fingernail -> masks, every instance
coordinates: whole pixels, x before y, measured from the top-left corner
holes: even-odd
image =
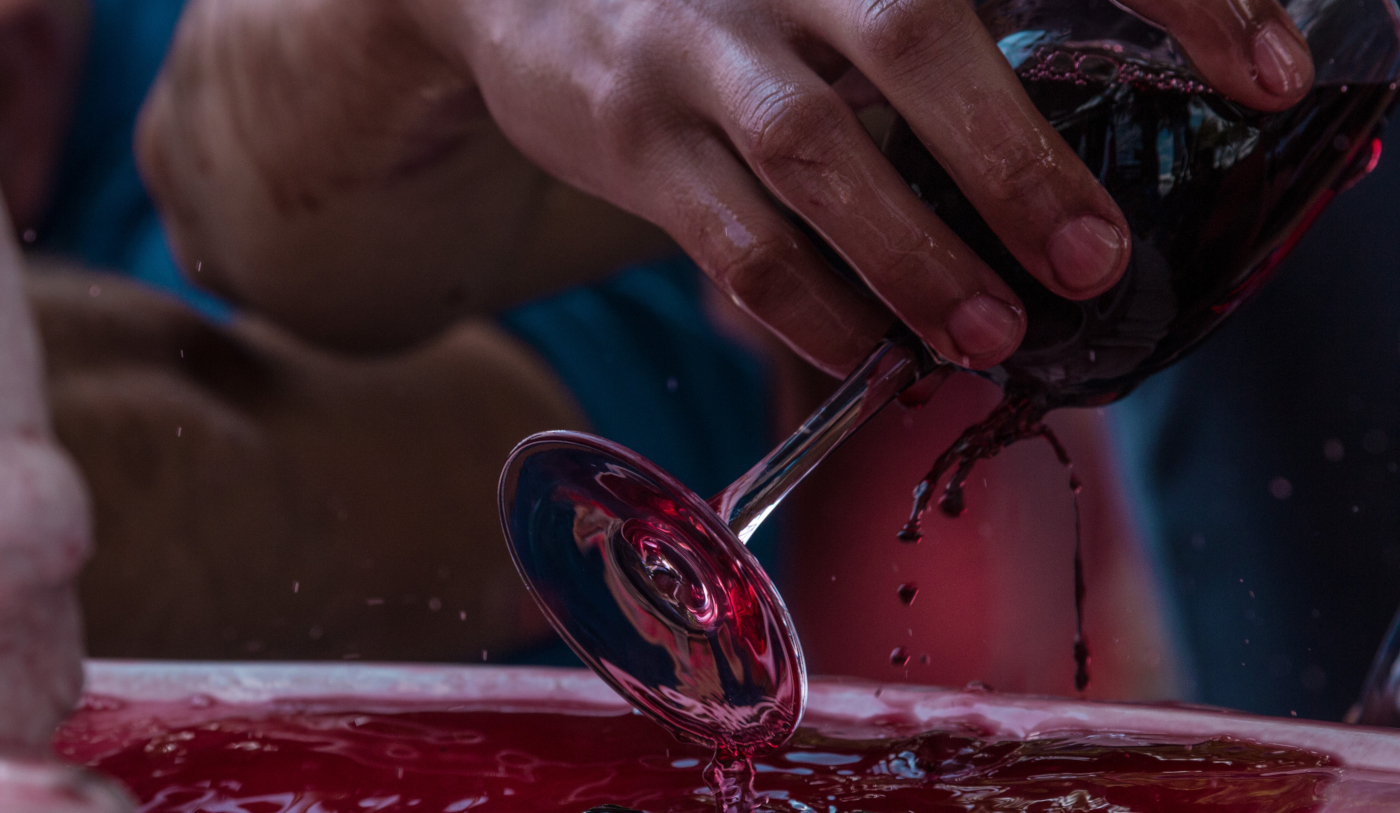
[[[1305,47],[1286,31],[1282,24],[1276,21],[1266,22],[1255,36],[1253,53],[1258,83],[1267,91],[1277,96],[1292,97],[1306,90],[1312,79],[1310,57]]]
[[[1021,314],[1006,303],[992,296],[980,293],[958,304],[944,326],[964,357],[974,360],[1007,350],[1018,338],[1021,332]]]
[[[1077,292],[1096,290],[1117,270],[1127,243],[1117,228],[1108,222],[1095,216],[1082,216],[1060,228],[1049,240],[1048,253],[1056,278],[1067,289]]]

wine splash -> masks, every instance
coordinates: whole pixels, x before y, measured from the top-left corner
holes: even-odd
[[[1074,599],[1076,627],[1073,649],[1076,671],[1074,680],[1076,690],[1082,692],[1088,686],[1090,654],[1083,632],[1085,588],[1082,555],[1082,527],[1079,498],[1082,485],[1074,469],[1072,459],[1054,431],[1043,420],[1049,408],[1044,398],[1009,392],[988,417],[965,430],[953,444],[941,454],[914,490],[914,501],[910,518],[896,536],[901,541],[912,545],[922,540],[922,518],[943,476],[953,469],[937,505],[941,512],[952,518],[960,517],[966,508],[965,485],[977,461],[992,459],[1008,446],[1020,440],[1039,438],[1046,441],[1067,473],[1074,513]],[[902,601],[910,585],[904,585],[899,588]],[[918,588],[914,588],[906,604],[912,603]]]
[[[970,428],[939,456],[915,490],[913,511],[897,538],[911,544],[922,539],[920,520],[943,476],[952,470],[937,505],[946,516],[959,517],[966,508],[965,483],[977,461],[992,458],[1012,442],[1037,437],[1047,441],[1069,473],[1075,513],[1074,577],[1076,690],[1087,688],[1089,654],[1083,631],[1084,582],[1078,481],[1064,447],[1042,420],[1051,407],[1108,403],[1126,394],[1143,379],[1187,353],[1275,271],[1280,261],[1338,189],[1375,166],[1374,131],[1397,92],[1392,85],[1318,86],[1296,108],[1266,115],[1238,107],[1179,69],[1130,59],[1114,48],[1045,46],[1028,53],[1016,70],[1030,98],[1116,200],[1132,228],[1133,254],[1123,279],[1104,295],[1079,303],[1053,296],[1016,261],[947,174],[902,121],[891,133],[885,151],[917,194],[1014,289],[1026,307],[1028,327],[1022,346],[991,374],[1009,393],[988,418]]]
[[[716,813],[753,813],[757,804],[754,787],[755,771],[752,755],[717,749],[711,759],[704,772],[704,779],[714,799]]]

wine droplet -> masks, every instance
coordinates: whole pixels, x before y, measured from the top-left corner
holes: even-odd
[[[944,495],[939,502],[939,508],[942,513],[950,518],[958,518],[965,512],[966,504],[964,493],[961,483],[955,481],[950,483]]]
[[[919,592],[918,584],[912,583],[901,584],[898,588],[897,592],[900,602],[906,606],[912,605]]]
[[[891,664],[896,667],[903,667],[907,665],[911,656],[907,649],[903,646],[898,646],[891,652],[890,659]]]
[[[928,493],[931,487],[929,480],[925,478],[915,488],[913,494],[914,506],[910,518],[897,534],[897,538],[902,542],[909,544],[916,544],[922,540],[922,533],[920,521],[920,516],[928,499]]]
[[[1089,653],[1084,634],[1084,604],[1085,590],[1082,553],[1082,526],[1079,501],[1082,484],[1065,447],[1043,419],[1050,406],[1044,395],[1008,393],[1002,402],[982,421],[968,428],[936,461],[914,491],[914,503],[909,520],[899,534],[900,541],[919,541],[920,517],[926,509],[936,486],[948,472],[952,471],[939,502],[939,511],[952,518],[960,516],[966,509],[964,485],[978,460],[990,459],[1011,444],[1024,439],[1039,438],[1047,442],[1061,465],[1067,470],[1074,511],[1074,589],[1075,625],[1074,652],[1076,689],[1082,692],[1089,683]],[[909,583],[899,588],[900,601],[911,604],[918,588]],[[902,648],[892,653],[892,662],[901,654]]]
[[[1074,656],[1076,664],[1076,671],[1074,682],[1076,690],[1082,692],[1086,689],[1090,681],[1088,667],[1091,659],[1087,645],[1081,640],[1076,640],[1074,644]]]

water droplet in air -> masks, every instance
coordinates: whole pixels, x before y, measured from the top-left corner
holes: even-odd
[[[890,661],[893,666],[898,667],[906,666],[910,659],[910,655],[907,649],[903,646],[899,646],[892,651],[890,657]]]
[[[919,591],[918,584],[912,583],[901,584],[898,588],[897,593],[900,601],[906,606],[912,605]]]

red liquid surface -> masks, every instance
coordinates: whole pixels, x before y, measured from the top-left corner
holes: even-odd
[[[607,804],[659,813],[712,811],[715,806],[700,774],[711,755],[706,749],[682,744],[639,715],[414,709],[358,711],[348,702],[215,708],[224,717],[170,728],[145,719],[116,726],[106,723],[100,702],[75,717],[57,736],[58,752],[123,781],[147,813],[312,813],[524,811],[577,813]],[[1107,734],[1055,740],[987,742],[965,733],[860,740],[834,739],[805,728],[783,749],[755,760],[758,810],[835,812],[842,811],[1206,811],[1210,813],[1297,813],[1318,809],[1322,790],[1340,771],[1322,755],[1225,740],[1191,743],[1149,743]]]

